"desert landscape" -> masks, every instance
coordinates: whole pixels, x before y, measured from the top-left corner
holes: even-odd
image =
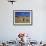
[[[16,16],[15,19],[15,23],[30,23],[30,17],[28,16]]]

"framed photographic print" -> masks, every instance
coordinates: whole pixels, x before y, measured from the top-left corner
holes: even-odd
[[[32,26],[32,10],[13,10],[13,24],[18,24],[16,25],[21,24],[23,25],[24,23],[26,25],[31,24]]]

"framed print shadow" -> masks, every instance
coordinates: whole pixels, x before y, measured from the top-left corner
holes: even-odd
[[[32,25],[32,10],[13,10],[13,24],[16,25]]]

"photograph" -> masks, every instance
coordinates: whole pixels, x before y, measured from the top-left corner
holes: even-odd
[[[32,24],[32,10],[14,10],[13,13],[13,23],[16,24]]]

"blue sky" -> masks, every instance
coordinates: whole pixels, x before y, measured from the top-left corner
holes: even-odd
[[[15,12],[15,16],[30,16],[30,12]]]

